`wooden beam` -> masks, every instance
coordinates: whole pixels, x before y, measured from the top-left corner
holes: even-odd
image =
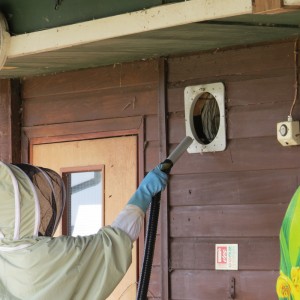
[[[50,29],[31,33],[14,36],[11,38],[10,45],[7,56],[10,58],[20,57],[38,53],[53,51],[78,45],[82,45],[104,40],[145,32],[187,24],[249,13],[252,13],[252,0],[213,0],[209,1],[205,0],[191,0],[182,2],[159,6],[148,9],[90,21]]]
[[[169,217],[168,192],[167,188],[166,191],[162,193],[161,204],[161,233],[160,237],[161,249],[161,291],[162,299],[170,299],[169,294]],[[159,133],[159,157],[160,161],[164,161],[166,159],[168,150],[167,147],[167,136],[168,138],[167,129],[167,92],[166,88],[167,80],[167,62],[165,58],[161,58],[159,61],[159,82],[158,117],[159,125],[158,123]]]
[[[20,91],[20,85],[18,80],[0,80],[0,160],[2,161],[15,163],[20,162],[21,158],[21,103],[19,89]]]

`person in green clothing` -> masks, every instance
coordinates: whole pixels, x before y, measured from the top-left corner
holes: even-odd
[[[279,276],[276,283],[276,291],[279,300],[300,300],[300,241],[299,237],[300,227],[300,185],[296,190],[289,204],[282,222],[279,238],[280,244],[280,269]]]
[[[0,162],[0,300],[7,300],[48,300],[58,299],[67,300],[96,300],[106,299],[124,276],[131,263],[131,252],[133,242],[138,238],[146,211],[154,195],[161,191],[166,187],[168,176],[160,170],[160,164],[147,174],[134,194],[112,224],[101,228],[95,235],[74,237],[68,236],[52,237],[60,221],[64,206],[65,192],[63,183],[59,175],[51,170],[26,164],[13,165]]]

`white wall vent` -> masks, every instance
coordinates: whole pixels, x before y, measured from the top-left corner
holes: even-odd
[[[224,151],[226,147],[226,137],[225,114],[225,89],[223,83],[219,82],[220,83],[205,84],[186,87],[184,91],[185,115],[186,135],[191,137],[194,141],[193,142],[187,151],[190,153],[213,152],[218,151]]]

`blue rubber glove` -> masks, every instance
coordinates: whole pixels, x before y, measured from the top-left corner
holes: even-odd
[[[162,171],[160,170],[161,164],[157,165],[153,170],[148,173],[141,183],[136,191],[131,198],[128,203],[129,204],[135,205],[139,207],[145,212],[146,212],[151,202],[153,196],[154,196],[158,193],[164,190],[167,184],[168,179],[168,175]]]

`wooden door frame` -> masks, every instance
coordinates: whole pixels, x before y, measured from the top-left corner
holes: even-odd
[[[145,135],[144,116],[140,116],[136,117],[118,118],[89,121],[38,126],[28,127],[22,127],[21,148],[21,158],[23,163],[28,163],[32,162],[33,145],[63,142],[86,140],[134,135],[137,136],[137,164],[138,180],[137,185],[143,179],[145,170],[144,167],[144,143]],[[137,255],[138,259],[137,264],[137,278],[139,277],[139,273],[143,258],[145,234],[145,225],[142,229],[143,234],[140,235],[137,245]]]
[[[118,118],[79,122],[57,124],[28,127],[22,127],[21,148],[21,159],[23,163],[29,163],[32,159],[32,150],[34,145],[81,140],[104,138],[114,137],[128,135],[136,135],[138,138],[138,177],[140,181],[144,176],[144,141],[145,137],[144,128],[144,116],[137,116],[139,117]]]

